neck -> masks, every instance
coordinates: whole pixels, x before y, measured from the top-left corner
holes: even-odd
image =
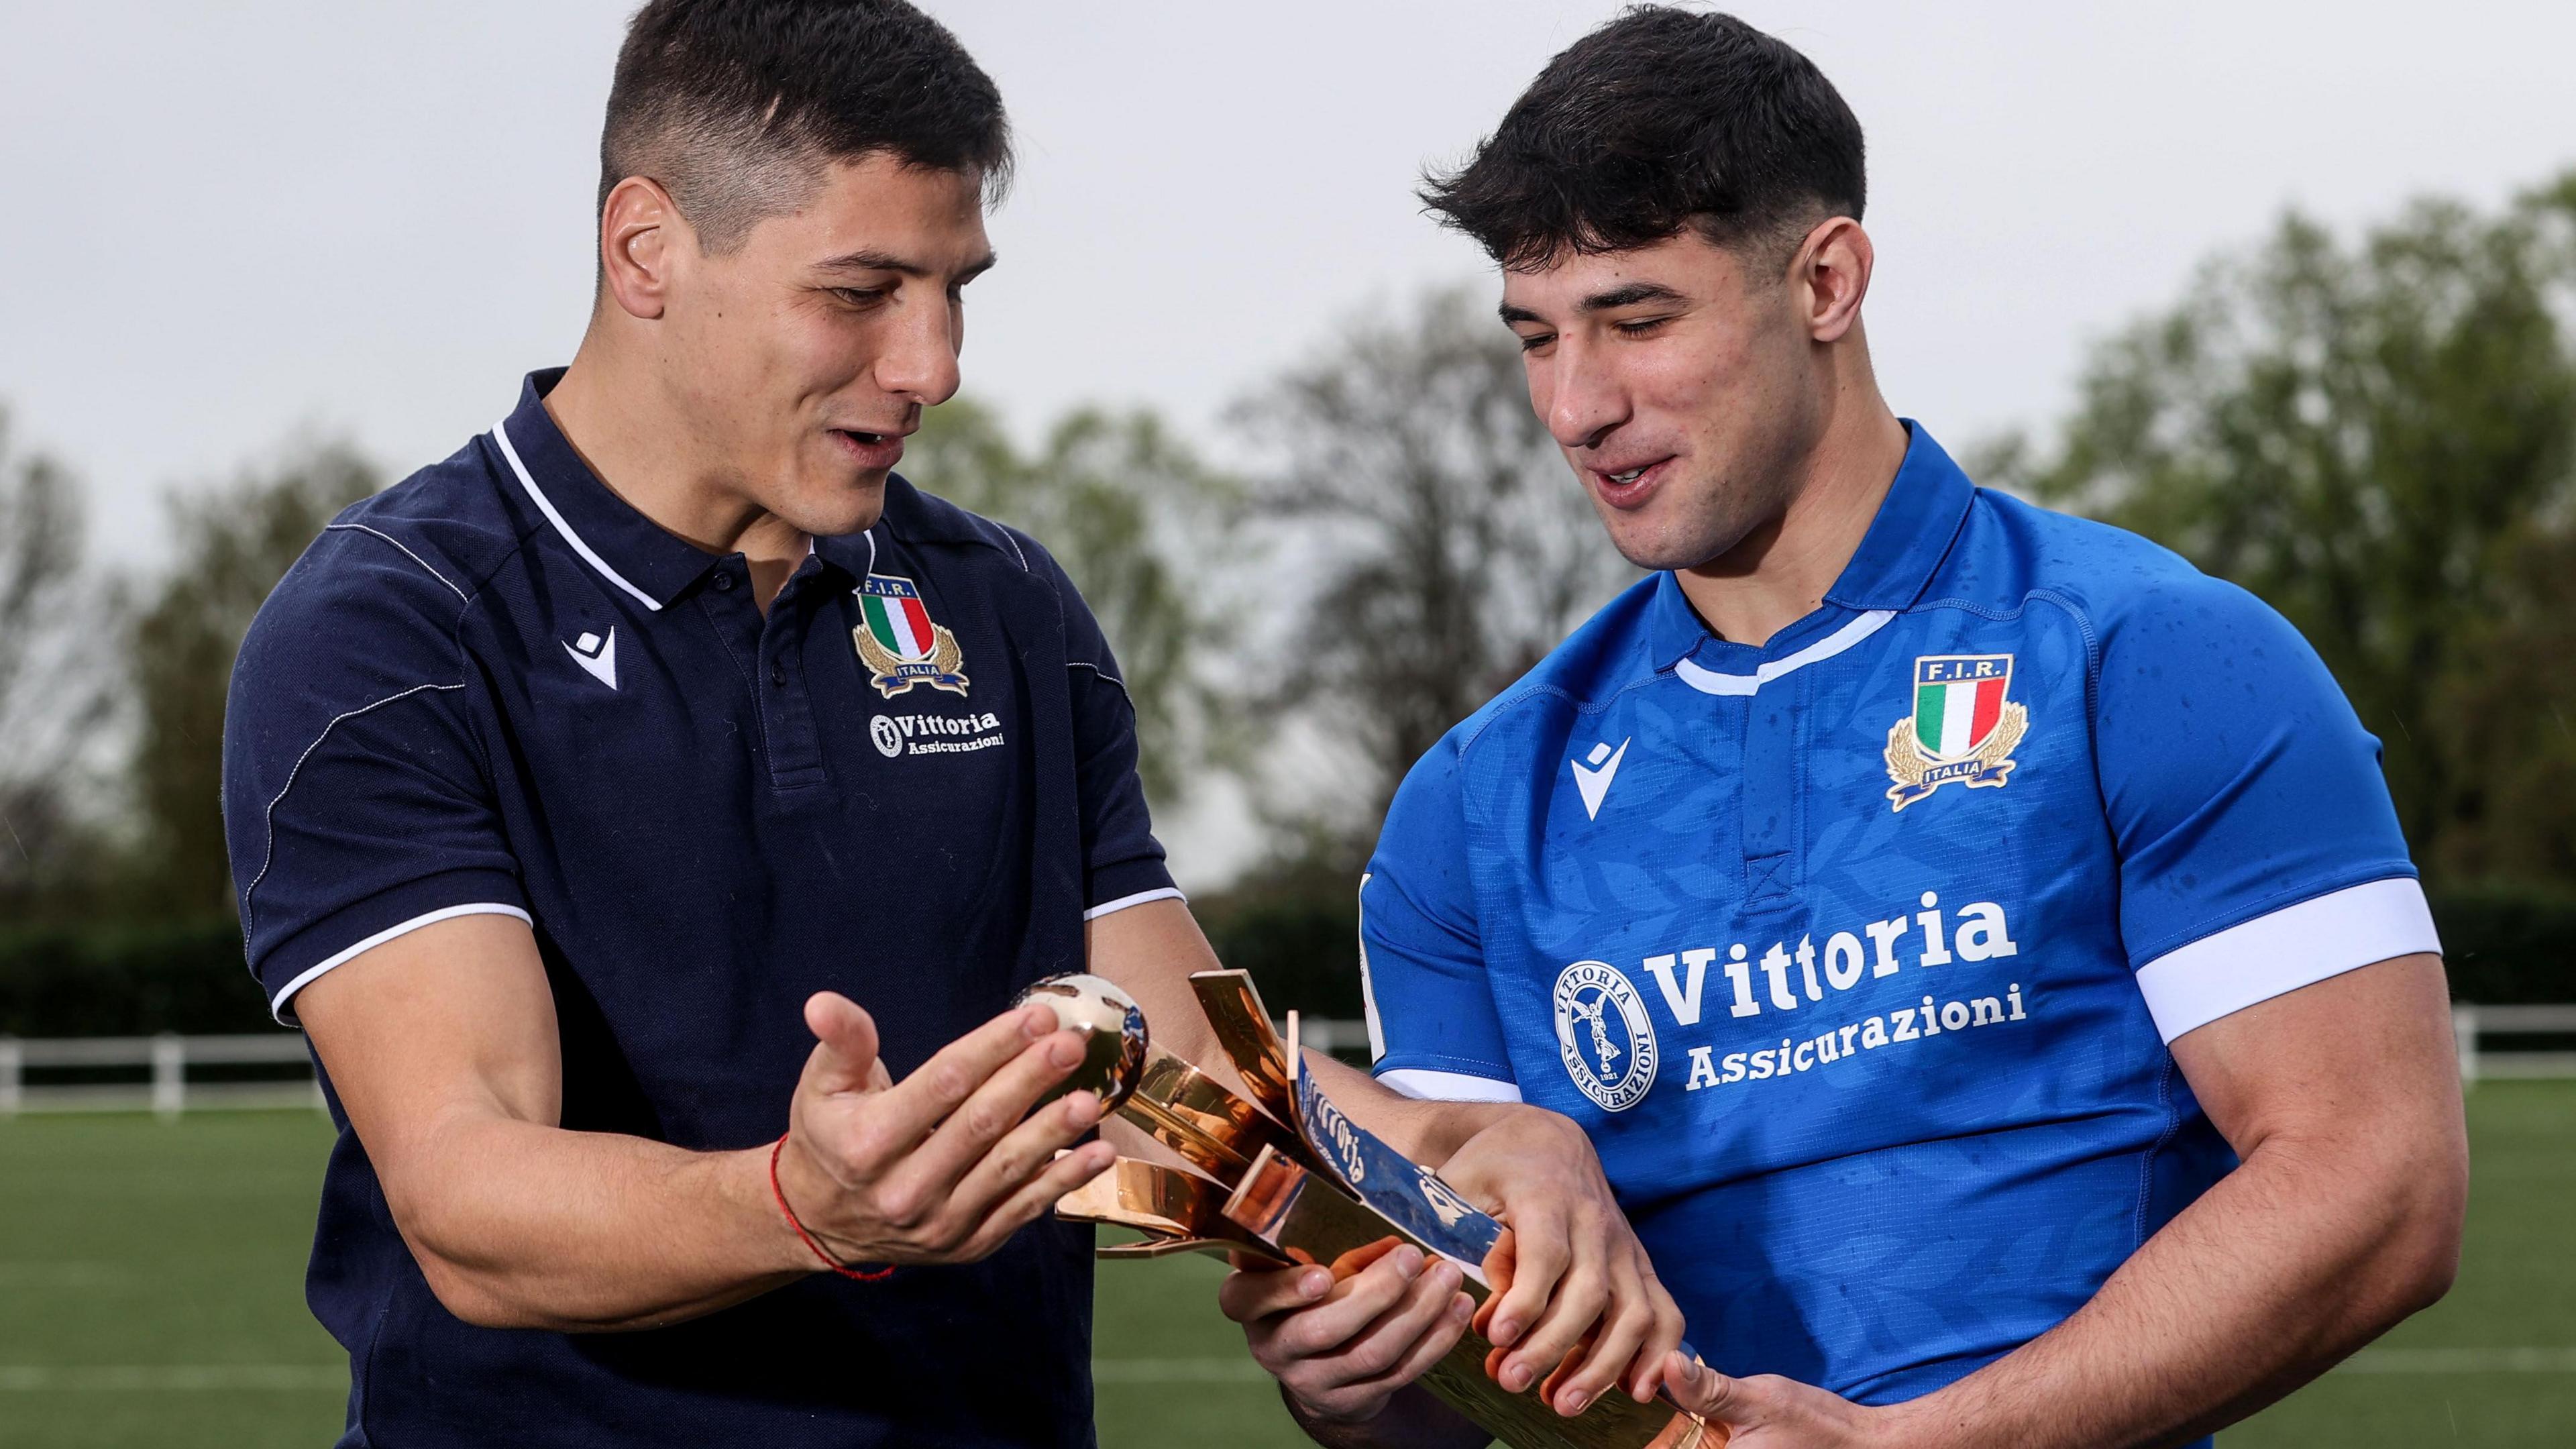
[[[744,554],[751,571],[754,597],[765,606],[810,550],[807,534],[752,502],[726,483],[732,467],[692,423],[658,369],[646,364],[594,321],[573,361],[542,405],[591,472],[616,495],[660,528],[713,555]]]
[[[1675,571],[1678,585],[1701,618],[1722,638],[1759,647],[1780,630],[1816,609],[1856,552],[1901,466],[1908,442],[1906,430],[1880,396],[1863,360],[1860,375],[1834,390],[1816,443],[1793,463],[1782,509],[1725,553],[1699,566]]]

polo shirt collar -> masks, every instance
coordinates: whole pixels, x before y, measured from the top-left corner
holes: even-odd
[[[1858,549],[1824,597],[1829,606],[1781,631],[1763,651],[1746,651],[1747,659],[1802,647],[1850,611],[1904,610],[1916,601],[1952,545],[1974,497],[1974,485],[1921,424],[1907,418],[1909,444],[1898,471]],[[1706,644],[1720,644],[1728,655],[1744,647],[1715,641],[1681,589],[1673,572],[1660,574],[1649,617],[1649,638],[1656,669],[1669,670]]]
[[[517,484],[566,544],[610,585],[656,612],[670,603],[718,563],[720,558],[666,531],[630,505],[596,477],[555,424],[541,401],[564,375],[560,368],[529,373],[516,409],[493,430],[498,449]]]

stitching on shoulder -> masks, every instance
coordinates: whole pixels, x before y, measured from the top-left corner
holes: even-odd
[[[1117,677],[1108,674],[1096,664],[1084,661],[1067,660],[1068,669],[1089,669],[1099,678],[1119,688],[1124,695],[1129,693],[1123,681]]]
[[[325,531],[359,531],[376,537],[394,546],[457,595],[462,600],[470,600],[467,592],[439,571],[401,541],[369,525],[358,523],[336,523],[326,524]]]
[[[452,684],[428,684],[418,685],[341,714],[329,721],[299,756],[286,781],[268,804],[263,815],[264,848],[261,868],[242,893],[246,950],[255,927],[255,895],[274,859],[274,812],[300,776],[301,767],[338,724],[381,707],[426,691],[460,690],[466,686],[462,681]]]

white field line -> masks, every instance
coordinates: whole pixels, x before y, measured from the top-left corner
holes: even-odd
[[[62,1366],[0,1365],[0,1392],[208,1392],[233,1391],[346,1392],[347,1372],[339,1365],[269,1365]],[[2576,1373],[2576,1347],[2513,1347],[2509,1348],[2369,1349],[2339,1366],[2335,1372],[2434,1376],[2491,1373]],[[1249,1358],[1106,1358],[1093,1362],[1095,1382],[1116,1385],[1258,1383],[1267,1377]]]

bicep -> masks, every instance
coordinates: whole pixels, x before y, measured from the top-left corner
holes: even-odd
[[[2326,978],[2208,1022],[2173,1040],[2169,1049],[2205,1113],[2242,1157],[2270,1142],[2340,1140],[2378,1148],[2399,1159],[2420,1159],[2428,1169],[2456,1141],[2463,1157],[2460,1096],[2443,963],[2437,954],[2410,953]]]
[[[396,1198],[445,1130],[462,1121],[503,1119],[551,1127],[560,1122],[562,1089],[560,1048],[552,996],[532,931],[516,917],[481,913],[433,923],[366,951],[303,986],[296,999],[301,1020],[358,1137]]]

